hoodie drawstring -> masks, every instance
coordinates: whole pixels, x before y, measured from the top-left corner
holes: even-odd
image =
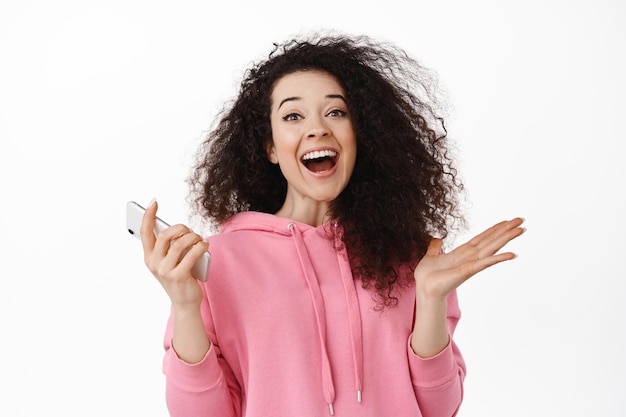
[[[359,303],[355,285],[348,259],[343,260],[339,259],[340,273],[344,287],[351,331],[352,333],[351,337],[355,377],[355,389],[357,393],[357,402],[361,403],[362,399],[363,352],[362,333],[362,324]],[[343,245],[340,227],[335,223],[335,247],[339,249]],[[338,251],[337,256],[347,256],[345,251]]]
[[[311,298],[315,314],[321,354],[321,364],[322,386],[324,398],[328,405],[330,415],[334,415],[333,403],[335,398],[335,391],[329,357],[326,347],[326,317],[324,304],[319,283],[314,271],[302,234],[295,223],[289,223],[288,228],[294,240],[295,246]],[[355,388],[357,392],[357,402],[361,401],[363,362],[361,320],[358,299],[348,262],[339,261],[340,273],[345,292],[351,330],[351,342],[353,359],[355,371]],[[341,238],[335,233],[336,243],[342,243],[336,240]]]

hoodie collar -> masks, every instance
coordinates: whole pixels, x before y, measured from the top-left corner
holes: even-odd
[[[313,229],[324,229],[330,226],[332,222],[326,223],[316,227],[286,218],[267,213],[249,211],[247,212],[241,212],[234,215],[221,224],[220,228],[220,232],[230,232],[240,230],[255,230],[272,232],[286,236],[293,235],[289,229],[289,224],[295,224],[303,233]]]

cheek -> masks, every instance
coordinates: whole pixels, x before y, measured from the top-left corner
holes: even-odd
[[[276,152],[280,155],[292,155],[296,150],[299,144],[298,135],[294,132],[287,129],[279,129],[273,133],[273,138],[274,148]]]
[[[278,164],[282,166],[287,166],[297,163],[295,155],[297,150],[293,143],[284,139],[287,139],[283,137],[276,137],[269,156],[271,162]]]
[[[357,151],[357,145],[356,138],[353,138],[353,139],[348,146],[350,150],[349,153],[349,168],[350,173],[352,173],[354,169],[356,162],[358,149]]]
[[[349,151],[353,159],[356,158],[357,150],[357,141],[355,136],[354,133],[350,132],[351,133],[345,137],[348,138],[343,145],[345,150]]]
[[[356,162],[356,153],[353,153],[351,156],[347,169],[349,173],[349,176],[351,176],[354,171],[355,166]]]

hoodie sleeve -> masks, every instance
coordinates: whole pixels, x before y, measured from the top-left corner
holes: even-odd
[[[415,393],[423,417],[451,417],[456,415],[461,404],[463,396],[463,383],[466,371],[465,363],[460,352],[453,339],[453,335],[457,324],[460,318],[460,311],[456,291],[448,296],[447,311],[447,316],[450,339],[448,346],[435,357],[424,359],[416,355],[410,347],[411,335],[408,341],[408,353],[410,370]]]
[[[163,364],[163,372],[166,378],[166,402],[171,417],[207,417],[211,416],[228,417],[239,417],[241,413],[241,391],[232,371],[222,356],[219,347],[213,343],[202,361],[196,364],[188,364],[179,358],[172,346],[173,322],[171,316],[167,326],[164,343],[165,353]],[[211,320],[208,305],[202,305],[202,314],[206,329],[211,340],[215,340],[210,329]]]

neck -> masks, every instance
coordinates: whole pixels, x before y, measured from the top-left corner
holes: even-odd
[[[286,200],[284,204],[275,214],[277,216],[287,218],[316,227],[321,225],[330,220],[328,213],[328,203],[317,202],[316,204],[293,204]]]

